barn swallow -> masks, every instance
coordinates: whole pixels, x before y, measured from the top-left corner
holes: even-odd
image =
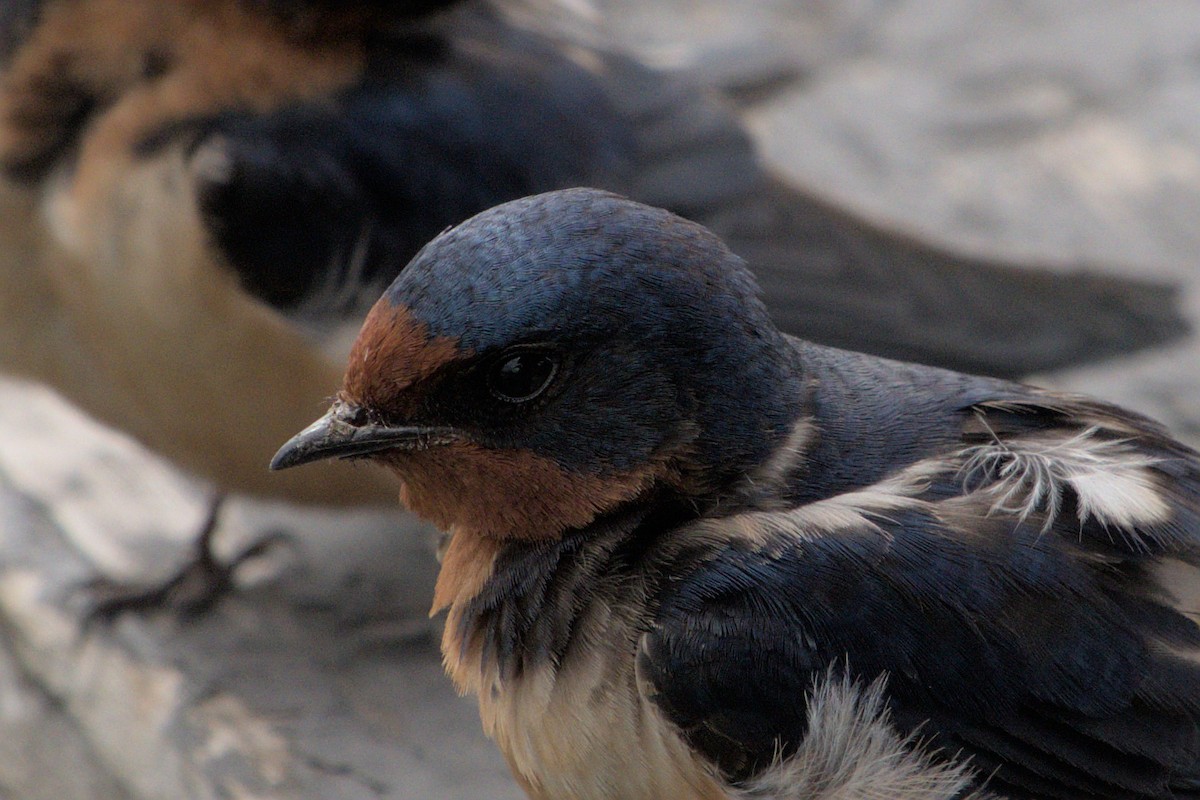
[[[445,666],[460,691],[477,694],[483,723],[531,798],[564,800],[715,798],[952,800],[958,799],[1200,798],[1200,456],[1146,418],[1099,401],[811,344],[785,335],[773,324],[747,266],[707,229],[669,213],[596,190],[577,189],[509,201],[442,234],[421,250],[372,308],[352,349],[341,390],[326,414],[278,450],[274,470],[331,458],[372,459],[399,475],[404,505],[453,533],[437,581],[433,610],[448,610],[442,643]]]
[[[1003,374],[1024,373],[1158,342],[1182,329],[1174,292],[1167,287],[1084,275],[1063,276],[956,256],[882,230],[781,182],[763,168],[740,121],[716,98],[683,77],[664,75],[616,52],[520,27],[508,18],[505,3],[362,0],[10,0],[0,6],[0,368],[49,382],[88,411],[226,490],[325,504],[393,503],[391,481],[369,470],[312,469],[269,480],[260,466],[278,444],[314,413],[296,398],[323,396],[337,386],[348,345],[367,308],[420,246],[448,226],[506,200],[568,186],[598,185],[707,223],[750,260],[783,329],[832,344]]]

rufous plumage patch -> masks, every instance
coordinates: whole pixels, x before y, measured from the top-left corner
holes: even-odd
[[[457,603],[461,603],[471,599],[478,593],[492,572],[495,558],[503,544],[497,539],[479,536],[467,531],[452,534],[449,544],[441,560],[441,567],[435,588],[433,602],[430,612],[431,616]]]
[[[594,474],[569,471],[550,459],[526,450],[489,449],[463,440],[428,451],[387,453],[381,460],[394,468],[402,479],[401,500],[406,507],[442,528],[463,531],[500,540],[535,540],[556,537],[567,530],[589,524],[600,514],[644,492],[660,480],[671,481],[668,465],[652,463],[640,469],[620,473]]]
[[[452,362],[470,353],[460,349],[456,339],[431,336],[426,325],[418,320],[404,306],[392,306],[385,297],[372,308],[351,351],[341,393],[343,400],[361,407],[400,414],[410,411],[415,398],[407,394],[408,389]]]

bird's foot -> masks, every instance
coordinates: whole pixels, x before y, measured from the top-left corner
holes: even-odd
[[[100,577],[84,587],[89,599],[88,621],[107,622],[126,612],[169,611],[184,619],[193,618],[208,611],[235,586],[234,577],[239,565],[263,554],[286,536],[281,532],[269,533],[227,561],[221,561],[215,556],[212,547],[224,499],[224,495],[218,495],[213,501],[196,542],[194,556],[173,576],[163,583],[149,587],[135,586]]]

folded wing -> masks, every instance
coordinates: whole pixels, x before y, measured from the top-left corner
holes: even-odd
[[[1028,392],[962,409],[963,433],[959,449],[913,465],[876,485],[785,511],[746,513],[680,531],[672,558],[691,576],[668,589],[638,659],[644,690],[694,747],[736,782],[776,779],[799,760],[812,761],[811,740],[843,749],[842,756],[937,770],[968,768],[988,791],[1011,798],[1200,798],[1200,460],[1148,421],[1101,404]],[[894,753],[883,756],[834,733],[870,723],[889,729]],[[860,690],[851,714],[813,716],[832,684]],[[868,684],[885,680],[882,702],[873,706]]]

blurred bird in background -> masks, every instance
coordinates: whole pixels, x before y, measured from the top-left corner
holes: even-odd
[[[336,457],[373,459],[395,470],[406,506],[454,533],[438,579],[433,609],[449,609],[442,641],[445,664],[460,691],[477,694],[485,731],[497,741],[521,787],[538,800],[721,798],[953,800],[1180,800],[1200,795],[1200,457],[1145,417],[1087,398],[814,345],[783,335],[772,323],[744,264],[701,226],[606,193],[571,189],[507,203],[444,233],[422,250],[372,309],[351,352],[342,389],[327,414],[282,447],[272,464],[279,469]]]
[[[272,477],[261,468],[275,444],[312,415],[311,403],[337,387],[342,358],[367,304],[427,239],[478,211],[511,198],[578,184],[604,187],[704,222],[751,263],[781,328],[817,341],[997,375],[1023,374],[1159,342],[1182,329],[1169,287],[1087,275],[1064,276],[958,256],[875,227],[777,180],[757,161],[751,141],[723,102],[681,76],[659,73],[621,54],[514,23],[507,3],[265,0],[11,0],[0,6],[0,369],[47,382],[101,420],[126,431],[220,488],[311,503],[350,505],[391,501],[391,482],[371,471],[329,466]]]

